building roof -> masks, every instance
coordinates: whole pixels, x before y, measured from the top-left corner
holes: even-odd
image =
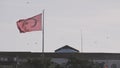
[[[120,60],[120,53],[52,53],[54,52],[49,53],[51,52],[47,53],[45,51],[44,55],[47,57],[56,58],[64,58],[75,57],[79,57],[81,59],[88,59],[101,60],[105,60],[103,59],[107,60],[105,59],[112,60]],[[38,58],[44,54],[40,52],[35,53],[34,51],[34,53],[30,52],[0,52],[0,57],[7,57],[12,58],[13,57],[26,58]]]
[[[55,52],[61,52],[65,53],[65,51],[70,52],[68,53],[72,52],[70,53],[74,52],[78,52],[80,51],[76,49],[67,45],[64,46],[60,48],[55,50]],[[72,51],[67,51],[68,49]],[[65,49],[64,50],[64,51],[61,50]]]

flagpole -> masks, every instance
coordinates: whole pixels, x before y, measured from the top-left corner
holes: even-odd
[[[42,54],[43,64],[43,68],[45,68],[45,61],[44,48],[44,11],[43,9],[42,16]]]
[[[44,53],[44,11],[43,9],[42,16],[43,16],[42,19],[42,53]]]
[[[81,52],[83,52],[83,40],[82,29],[81,30]]]

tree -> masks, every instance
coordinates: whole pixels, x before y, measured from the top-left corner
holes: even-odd
[[[40,58],[29,59],[28,62],[30,65],[31,66],[34,68],[49,68],[49,67],[51,63],[50,58],[46,57],[42,58],[44,57],[40,57]]]
[[[77,57],[72,57],[68,58],[68,63],[66,64],[68,68],[99,68],[101,67],[97,64],[91,61],[85,59],[83,60]]]

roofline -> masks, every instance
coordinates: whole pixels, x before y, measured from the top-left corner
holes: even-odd
[[[62,47],[55,50],[55,52],[62,49],[63,48],[67,46],[68,47],[78,52],[80,51],[68,45],[66,45]]]
[[[120,53],[58,53],[50,52],[46,52],[43,54],[47,57],[56,58],[64,58],[75,57],[79,57],[81,59],[93,59],[96,60],[94,59],[99,60],[108,60],[106,59],[111,60],[120,60]],[[42,56],[43,53],[41,52],[0,52],[0,56],[11,57],[16,57],[17,56],[23,58],[29,58],[27,57],[31,58],[29,57],[34,58],[40,58],[38,57]]]

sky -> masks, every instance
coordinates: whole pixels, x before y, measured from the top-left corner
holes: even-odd
[[[120,26],[120,0],[0,0],[0,51],[15,51],[30,52],[28,51],[35,52],[41,52],[42,50],[42,31],[36,31],[24,33],[20,33],[18,29],[17,30],[16,22],[20,19],[25,19],[36,15],[42,13],[42,10],[45,10],[44,15],[44,23],[45,29],[44,27],[45,32],[44,36],[45,45],[44,43],[45,48],[45,52],[53,52],[57,49],[66,45],[68,45],[74,48],[75,48],[81,52],[93,52],[116,53],[120,53]],[[84,50],[81,50],[81,35],[82,37],[82,49]]]

